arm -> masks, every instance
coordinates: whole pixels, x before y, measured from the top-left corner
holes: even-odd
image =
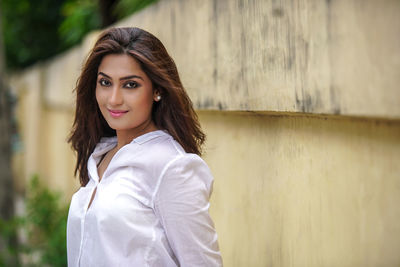
[[[191,154],[187,154],[173,161],[165,170],[160,179],[159,186],[154,197],[154,204],[155,212],[162,224],[166,233],[169,242],[181,266],[222,266],[222,261],[218,246],[217,237],[213,222],[208,212],[209,206],[209,199],[212,189],[213,178],[208,167],[202,159],[196,155]]]

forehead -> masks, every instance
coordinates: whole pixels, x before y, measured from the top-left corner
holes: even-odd
[[[131,56],[126,54],[110,54],[105,56],[104,56],[99,66],[98,71],[105,73],[110,76],[123,77],[121,76],[134,75],[132,74],[138,75],[140,74],[141,76],[145,75],[138,61]]]

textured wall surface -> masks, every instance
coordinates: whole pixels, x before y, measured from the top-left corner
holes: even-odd
[[[71,195],[78,187],[78,183],[77,179],[73,179],[73,172],[75,164],[75,158],[69,145],[66,140],[72,124],[73,116],[73,112],[63,99],[70,99],[73,97],[71,89],[64,84],[73,83],[72,77],[58,75],[59,83],[54,85],[51,93],[58,92],[66,98],[59,97],[60,101],[57,103],[50,102],[51,96],[45,94],[46,90],[51,90],[51,88],[45,86],[46,82],[45,72],[50,70],[44,65],[40,65],[27,71],[22,75],[15,76],[11,83],[18,97],[16,113],[20,142],[15,149],[13,157],[13,166],[15,177],[15,181],[17,192],[22,193],[34,174],[38,174],[45,182],[52,189],[63,193],[64,200],[69,201]]]
[[[398,222],[400,217],[400,122],[392,122],[295,116],[280,116],[268,114],[242,114],[234,112],[209,112],[201,111],[200,117],[208,136],[205,158],[215,177],[211,208],[211,213],[215,221],[226,266],[398,266],[400,262],[400,226]]]
[[[118,25],[143,27],[160,37],[176,60],[186,86],[199,109],[246,110],[302,112],[400,118],[400,24],[398,17],[400,10],[400,1],[394,0],[381,1],[369,0],[341,0],[333,1],[307,0],[255,1],[227,0],[184,1],[164,0],[150,7],[147,11],[131,17]]]

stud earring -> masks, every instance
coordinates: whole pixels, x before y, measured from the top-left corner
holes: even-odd
[[[156,101],[160,101],[161,100],[161,96],[159,95],[156,96]]]

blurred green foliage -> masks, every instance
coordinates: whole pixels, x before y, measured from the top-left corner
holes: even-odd
[[[116,6],[114,11],[113,11],[117,18],[121,19],[142,9],[159,0],[120,0]]]
[[[155,0],[85,0],[1,0],[2,24],[2,29],[5,47],[6,63],[8,69],[18,69],[26,67],[38,61],[46,59],[55,55],[63,51],[80,42],[85,35],[92,30],[99,29],[109,25],[104,25],[102,17],[106,14],[110,14],[118,20],[137,11],[158,0]],[[112,10],[104,10],[101,12],[99,3],[103,4],[107,2],[111,3],[113,7]]]
[[[14,218],[8,221],[4,221],[0,220],[0,234],[9,241],[9,245],[7,249],[0,252],[0,266],[67,266],[66,243],[66,228],[68,209],[67,205],[61,203],[60,198],[60,194],[51,191],[44,186],[40,184],[38,176],[34,176],[31,181],[27,195],[26,202],[26,212],[24,216]],[[17,233],[22,233],[27,236],[27,241],[22,244],[17,242]],[[25,259],[24,264],[19,261],[22,255]]]
[[[1,0],[2,24],[3,40],[5,45],[6,63],[7,67],[13,69],[27,66],[39,60],[47,58],[60,52],[65,48],[60,40],[57,30],[58,25],[63,21],[60,10],[65,0],[37,0],[33,1],[27,0]]]
[[[101,19],[98,7],[96,1],[90,0],[67,0],[62,7],[61,12],[64,18],[65,18],[59,26],[58,31],[61,38],[62,43],[67,47],[71,46],[80,42],[83,37],[87,33],[94,29],[101,28]]]

